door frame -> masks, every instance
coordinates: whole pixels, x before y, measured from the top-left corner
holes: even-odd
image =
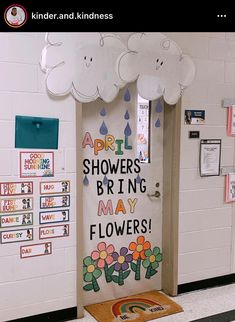
[[[76,259],[77,267],[76,265],[77,278],[76,283],[77,305],[77,318],[81,318],[84,317],[83,296],[83,186],[82,182],[83,182],[82,168],[83,157],[81,152],[82,140],[82,104],[75,100],[75,107],[76,129],[76,202],[75,200],[76,208],[76,243],[77,241],[76,253],[77,261]]]
[[[176,296],[178,293],[178,253],[179,231],[179,188],[180,166],[180,145],[181,123],[181,100],[174,106],[171,106],[164,102],[164,118],[163,141],[163,212],[162,235],[162,250],[164,259],[162,263],[162,288],[164,292],[172,296]]]

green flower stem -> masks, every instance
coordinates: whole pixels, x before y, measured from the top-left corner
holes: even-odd
[[[123,272],[121,268],[119,271],[118,284],[120,285],[124,285]]]
[[[140,280],[140,271],[141,263],[141,259],[140,257],[137,261],[137,263],[135,275],[135,280]]]
[[[93,289],[95,292],[96,292],[100,290],[100,288],[97,282],[97,281],[93,275],[92,281]]]
[[[151,275],[151,265],[149,265],[146,272],[145,278],[150,279]]]
[[[112,277],[110,275],[108,271],[108,266],[106,262],[104,268],[104,269],[106,281],[108,283],[112,281]]]

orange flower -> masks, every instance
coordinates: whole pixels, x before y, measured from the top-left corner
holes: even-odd
[[[137,243],[133,242],[131,242],[129,246],[129,250],[133,251],[133,253],[132,255],[134,260],[138,260],[140,257],[143,261],[146,258],[145,253],[145,251],[151,248],[151,245],[149,241],[145,241],[145,237],[143,236],[139,236],[137,239]]]

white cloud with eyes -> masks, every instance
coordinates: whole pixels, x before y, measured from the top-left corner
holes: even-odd
[[[119,77],[126,82],[134,82],[137,78],[137,86],[139,95],[148,100],[153,100],[163,96],[164,100],[169,104],[175,104],[179,99],[185,88],[193,81],[195,73],[195,66],[192,60],[189,56],[183,54],[181,50],[175,42],[167,38],[161,33],[134,33],[128,40],[128,50],[125,51],[119,56],[116,67]]]
[[[111,102],[117,95],[119,90],[127,83],[119,78],[115,70],[115,64],[118,57],[126,48],[118,36],[112,34],[90,33],[48,33],[46,36],[47,45],[43,48],[41,59],[41,67],[43,71],[47,73],[46,80],[46,85],[49,92],[54,95],[62,96],[71,93],[79,102],[88,102],[96,100],[99,97],[106,102]]]

